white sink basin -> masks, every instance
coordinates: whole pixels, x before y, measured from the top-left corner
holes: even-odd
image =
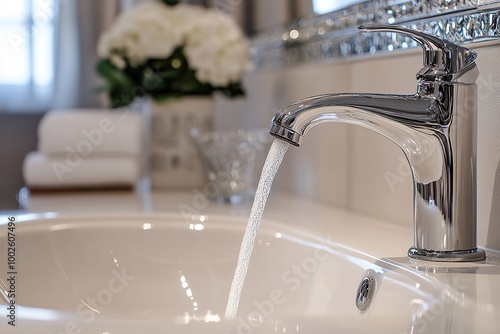
[[[309,333],[500,333],[500,290],[496,285],[500,280],[499,258],[490,251],[487,263],[444,265],[409,260],[402,254],[395,254],[395,258],[378,258],[362,252],[353,244],[343,244],[299,228],[264,220],[258,236],[242,296],[237,320],[229,321],[223,317],[246,220],[220,215],[198,216],[186,221],[181,215],[114,215],[44,218],[18,222],[16,226],[16,327],[10,327],[6,300],[0,298],[0,333],[34,334],[39,333],[95,333],[99,334],[176,333]],[[367,275],[374,277],[376,286],[371,304],[365,312],[359,311],[355,302],[359,282]],[[7,227],[0,224],[0,253],[4,264]],[[0,279],[9,286],[7,271],[1,264]],[[385,239],[382,243],[398,242]]]

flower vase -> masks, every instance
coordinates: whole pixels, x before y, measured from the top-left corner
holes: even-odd
[[[177,99],[160,102],[149,99],[151,118],[150,168],[152,188],[198,188],[203,187],[205,180],[200,154],[190,134],[191,129],[197,128],[201,131],[211,131],[213,127],[214,109],[214,101],[212,97],[184,97]]]

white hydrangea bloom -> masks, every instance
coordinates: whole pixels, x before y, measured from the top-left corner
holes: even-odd
[[[183,37],[183,43],[185,43],[185,39],[191,30],[193,30],[200,18],[206,15],[206,11],[203,7],[184,4],[177,4],[177,5],[170,7],[168,11],[169,15],[169,19],[171,23],[172,27],[181,33]]]
[[[239,82],[243,76],[244,72],[248,70],[250,65],[248,58],[248,45],[240,29],[232,18],[224,13],[213,10],[209,10],[203,16],[199,17],[197,22],[189,32],[186,39],[185,53],[190,65],[196,72],[197,78],[202,82],[207,82],[215,86],[225,86],[233,82]]]
[[[185,54],[192,69],[196,71],[197,78],[201,81],[219,87],[240,81],[244,73],[250,66],[248,55],[248,44],[241,30],[231,16],[215,10],[207,10],[202,7],[183,4],[170,7],[157,3],[146,3],[120,15],[111,28],[102,34],[98,44],[98,53],[99,57],[110,60],[117,68],[122,69],[126,66],[126,59],[133,66],[137,66],[152,58],[159,59],[169,58],[175,48],[183,46]]]
[[[134,10],[127,12],[118,17],[114,25],[101,36],[98,45],[98,53],[100,57],[113,59],[112,55],[118,56],[127,58],[133,65],[139,65],[148,59],[155,58],[163,59],[169,57],[175,48],[181,45],[183,39],[182,32],[175,28],[169,19],[169,11],[162,5],[158,3],[147,3],[138,7]]]

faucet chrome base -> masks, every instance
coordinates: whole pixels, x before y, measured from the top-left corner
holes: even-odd
[[[485,259],[486,255],[485,251],[478,248],[462,251],[432,251],[413,247],[408,250],[408,256],[415,259],[428,261],[441,262],[461,262],[480,261]]]

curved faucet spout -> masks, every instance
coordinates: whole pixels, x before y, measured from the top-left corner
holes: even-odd
[[[310,129],[319,124],[326,122],[335,122],[356,125],[373,131],[389,139],[395,143],[402,149],[410,164],[414,179],[420,183],[429,183],[441,178],[443,171],[443,162],[450,158],[446,138],[442,133],[442,129],[446,124],[441,124],[439,114],[439,107],[433,99],[427,99],[414,95],[351,94],[334,94],[312,97],[299,101],[283,109],[273,117],[270,133],[283,139],[296,146],[300,145],[301,141]]]
[[[300,145],[302,139],[311,128],[318,124],[331,121],[354,124],[368,128],[389,138],[398,143],[399,141],[398,134],[403,124],[415,128],[434,127],[439,128],[439,114],[434,100],[421,98],[417,95],[353,94],[327,94],[304,99],[284,108],[273,117],[270,134],[276,135],[296,146]],[[387,127],[382,125],[382,123],[392,126]]]
[[[333,122],[351,124],[366,128],[384,136],[399,146],[408,160],[413,177],[414,185],[414,245],[408,253],[413,257],[436,261],[463,261],[480,260],[484,258],[484,252],[477,249],[476,238],[475,165],[476,86],[472,85],[444,85],[439,88],[440,95],[428,95],[336,94],[316,96],[301,100],[283,109],[273,117],[270,133],[295,145],[299,146],[306,133],[316,125],[326,122]]]

